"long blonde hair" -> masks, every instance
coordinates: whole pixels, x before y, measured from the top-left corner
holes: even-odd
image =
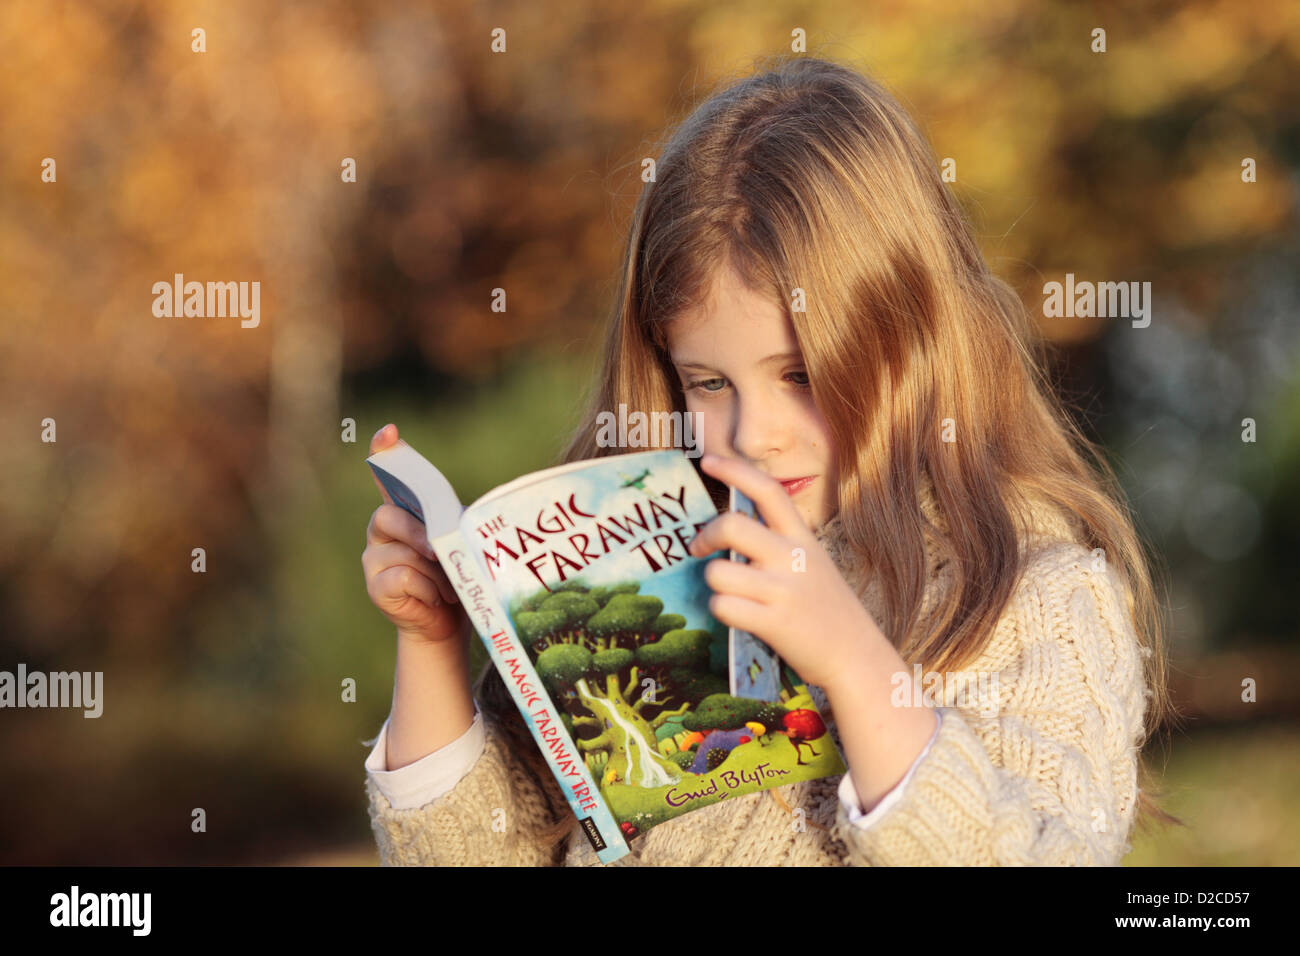
[[[936,157],[903,108],[875,81],[848,67],[817,58],[779,58],[765,69],[724,88],[701,104],[661,145],[655,180],[643,188],[633,214],[598,383],[561,462],[625,452],[596,444],[596,415],[626,405],[627,412],[686,411],[667,349],[667,327],[682,311],[703,301],[721,269],[733,269],[746,285],[782,304],[795,330],[817,405],[828,425],[840,464],[839,513],[847,542],[857,559],[879,576],[886,609],[879,625],[905,659],[935,670],[958,670],[980,655],[1024,570],[1022,539],[1031,501],[1056,509],[1088,549],[1100,548],[1126,584],[1128,609],[1144,653],[1147,738],[1177,716],[1167,689],[1166,613],[1152,578],[1164,571],[1139,537],[1118,482],[1103,453],[1080,432],[1046,379],[1024,306],[1011,288],[988,269],[961,208],[941,179]],[[921,615],[926,576],[925,519],[915,503],[928,481],[946,525],[942,544],[956,576],[935,614]],[[497,714],[514,725],[525,753],[535,750],[502,683],[489,673],[480,688]],[[1138,816],[1182,823],[1162,811],[1144,781]],[[716,501],[725,501],[725,487],[700,472]],[[802,289],[806,311],[790,310],[794,289]],[[566,812],[561,809],[554,834],[567,833]],[[940,424],[945,419],[957,441],[943,441]]]

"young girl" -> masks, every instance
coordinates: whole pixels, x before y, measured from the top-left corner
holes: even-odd
[[[703,412],[701,475],[721,508],[731,484],[753,497],[765,521],[724,514],[700,531],[691,553],[721,556],[706,568],[714,616],[763,638],[806,679],[850,773],[726,800],[660,824],[634,840],[621,865],[1119,864],[1140,811],[1169,821],[1139,784],[1140,748],[1169,712],[1161,614],[1142,548],[1109,468],[1060,407],[1028,347],[1029,323],[1016,295],[989,271],[925,141],[897,102],[875,82],[838,64],[807,58],[782,62],[715,95],[696,110],[666,143],[634,213],[598,389],[562,461],[640,450],[598,447],[594,422],[602,410]],[[372,825],[384,864],[590,865],[597,862],[494,667],[472,689],[467,666],[471,626],[409,515],[387,502],[372,517],[363,563],[372,600],[399,628],[394,705],[366,763]],[[372,441],[372,452],[398,439],[388,425]],[[724,560],[729,547],[749,557],[748,565]]]

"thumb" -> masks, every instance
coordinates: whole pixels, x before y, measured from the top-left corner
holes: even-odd
[[[369,455],[373,455],[398,443],[398,430],[396,425],[389,423],[382,427],[371,439]],[[371,470],[371,476],[383,499],[386,504],[394,504],[390,496],[376,475]]]

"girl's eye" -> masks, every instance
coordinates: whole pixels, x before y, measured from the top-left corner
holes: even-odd
[[[709,394],[715,394],[721,391],[725,385],[726,379],[716,377],[691,382],[683,386],[685,390],[697,390]],[[810,383],[806,372],[800,371],[786,374],[788,379],[793,378],[803,380],[791,382],[798,388],[803,389],[810,388]],[[705,387],[717,383],[717,387]]]
[[[714,383],[721,383],[725,381],[720,378],[710,378],[712,379],[699,380],[691,383],[686,386],[687,390],[696,389],[708,393],[713,393],[721,390],[721,385],[717,388],[705,388],[704,386]]]

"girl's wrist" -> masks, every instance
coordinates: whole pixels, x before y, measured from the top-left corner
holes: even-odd
[[[399,652],[406,656],[428,659],[432,661],[458,661],[467,660],[469,655],[467,636],[463,632],[454,637],[438,641],[432,641],[416,633],[407,632],[397,629],[397,644]]]
[[[835,677],[822,688],[833,705],[837,697],[844,699],[856,698],[865,693],[878,693],[881,686],[888,688],[896,671],[907,669],[896,649],[890,644],[873,620],[868,617],[866,627],[859,631],[859,638],[852,646],[850,652],[843,657],[843,666],[837,668]]]

